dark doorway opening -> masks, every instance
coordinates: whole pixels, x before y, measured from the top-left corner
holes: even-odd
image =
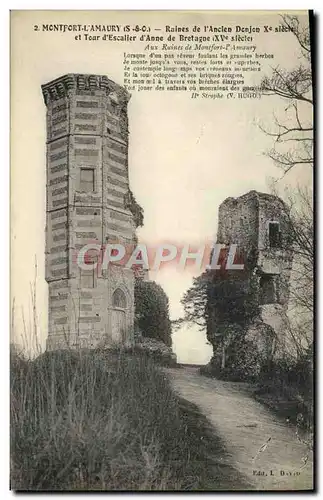
[[[260,297],[259,301],[261,305],[266,304],[271,304],[276,302],[275,284],[274,277],[275,276],[269,275],[265,275],[260,278]]]
[[[269,225],[269,246],[272,248],[280,248],[281,246],[281,235],[280,226],[278,222],[270,222]]]

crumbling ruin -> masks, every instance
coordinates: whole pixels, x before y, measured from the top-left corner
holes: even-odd
[[[207,336],[213,347],[214,355],[212,359],[213,366],[219,370],[225,369],[230,355],[232,363],[239,363],[238,359],[232,361],[232,352],[237,344],[247,343],[256,349],[260,360],[268,360],[279,354],[284,344],[284,325],[288,306],[290,278],[293,256],[288,208],[280,198],[269,194],[251,191],[237,198],[228,198],[219,206],[219,217],[217,243],[225,245],[236,244],[245,269],[216,274],[208,293],[208,309]],[[237,351],[233,356],[240,356]]]

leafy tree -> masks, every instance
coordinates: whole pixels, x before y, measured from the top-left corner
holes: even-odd
[[[135,287],[135,322],[137,327],[141,332],[142,336],[160,340],[168,346],[172,346],[171,332],[172,334],[171,323],[169,316],[169,300],[162,287],[154,281],[144,281],[136,278]]]
[[[201,275],[193,279],[193,284],[185,293],[181,301],[184,308],[184,317],[175,322],[175,326],[179,326],[184,323],[194,324],[200,327],[201,330],[207,330],[211,335],[216,325],[230,324],[234,323],[237,325],[244,326],[252,320],[258,311],[256,301],[256,297],[250,285],[248,277],[245,273],[230,271],[225,274],[217,271],[206,271]]]
[[[201,275],[193,278],[193,284],[185,293],[181,301],[184,308],[184,317],[173,322],[173,324],[176,328],[180,327],[184,323],[193,324],[198,326],[201,330],[205,330],[207,323],[207,300],[210,283],[210,274],[206,272]]]

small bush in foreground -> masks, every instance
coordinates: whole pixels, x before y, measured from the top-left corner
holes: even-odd
[[[312,348],[310,348],[297,361],[282,359],[273,362],[263,370],[259,377],[257,390],[255,394],[257,398],[262,401],[280,415],[295,424],[309,435],[313,433],[313,396],[313,357]]]
[[[140,354],[144,354],[148,356],[157,363],[163,366],[174,367],[177,365],[177,358],[170,347],[165,344],[161,341],[151,338],[146,337],[138,336],[135,344],[133,350]]]
[[[230,349],[227,349],[225,367],[221,368],[221,360],[219,355],[213,356],[208,364],[200,368],[200,374],[205,376],[212,377],[223,380],[243,382],[254,382],[258,381],[260,373],[265,362],[264,358],[259,351],[256,344],[253,341],[247,340],[243,336],[237,337],[230,347]]]

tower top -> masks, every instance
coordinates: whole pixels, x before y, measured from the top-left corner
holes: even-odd
[[[46,106],[51,102],[67,96],[74,91],[95,91],[100,90],[105,92],[107,96],[113,97],[114,102],[122,105],[127,104],[130,98],[130,95],[125,88],[111,80],[107,76],[103,75],[70,73],[55,79],[41,86],[44,99]]]
[[[237,205],[241,202],[248,202],[248,200],[264,201],[275,205],[280,204],[285,211],[289,211],[289,210],[285,202],[278,196],[267,193],[259,192],[255,190],[252,190],[238,197],[229,197],[224,200],[220,205],[220,207],[224,206]]]

